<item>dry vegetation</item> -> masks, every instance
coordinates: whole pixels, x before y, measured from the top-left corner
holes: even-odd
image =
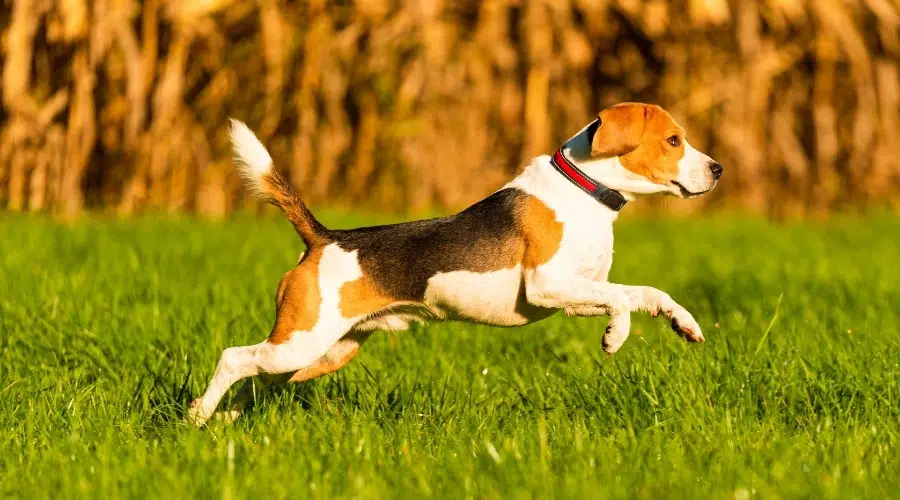
[[[709,200],[765,212],[822,212],[848,204],[890,203],[897,188],[900,126],[900,0],[628,0],[366,1],[348,2],[104,0],[0,0],[0,24],[3,39],[0,126],[0,203],[12,210],[50,210],[73,215],[86,208],[109,207],[124,214],[146,209],[189,210],[217,216],[240,205],[240,188],[229,164],[224,126],[228,115],[246,120],[269,146],[278,163],[311,202],[363,203],[393,209],[456,208],[494,189],[535,154],[546,153],[592,118],[594,112],[617,100],[660,102],[689,128],[693,142],[711,151],[728,169],[723,187]]]

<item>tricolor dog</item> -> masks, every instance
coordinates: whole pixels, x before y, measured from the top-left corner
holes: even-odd
[[[492,195],[457,214],[448,217],[391,225],[345,230],[329,230],[320,223],[276,169],[265,147],[242,122],[231,121],[231,139],[239,169],[251,189],[282,209],[307,246],[296,267],[286,273],[277,288],[275,324],[267,339],[255,345],[225,349],[205,394],[191,404],[187,418],[199,427],[212,417],[227,390],[238,381],[249,378],[232,402],[217,415],[227,422],[237,417],[253,399],[255,376],[265,385],[286,381],[302,382],[337,370],[349,362],[373,331],[403,331],[416,322],[454,320],[510,327],[540,321],[560,311],[577,316],[610,316],[602,344],[607,353],[615,353],[628,337],[632,310],[666,315],[677,332],[690,342],[704,342],[700,327],[690,313],[662,291],[650,287],[615,284],[607,281],[613,255],[613,224],[625,203],[643,194],[666,193],[687,199],[713,190],[722,172],[722,166],[687,143],[684,130],[659,106],[625,102],[600,111],[598,118],[566,142],[553,156],[537,156],[521,174]]]

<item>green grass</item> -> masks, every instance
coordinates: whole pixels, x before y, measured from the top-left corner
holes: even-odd
[[[692,312],[705,330],[706,345],[690,345],[680,340],[662,320],[635,314],[631,337],[619,353],[608,359],[600,348],[605,319],[555,317],[529,327],[505,329],[450,323],[373,337],[353,363],[337,374],[269,394],[233,427],[216,424],[200,432],[182,423],[184,407],[204,389],[222,349],[264,339],[273,318],[273,295],[280,276],[295,263],[301,244],[284,220],[240,218],[218,225],[182,219],[147,218],[130,222],[89,219],[70,227],[46,219],[0,215],[0,496],[200,497],[204,498],[337,497],[562,498],[643,497],[716,498],[781,497],[883,498],[899,492],[900,384],[900,218],[883,216],[781,226],[733,215],[701,220],[624,220],[618,224],[613,281],[661,287]],[[374,220],[331,215],[326,222],[345,227]]]

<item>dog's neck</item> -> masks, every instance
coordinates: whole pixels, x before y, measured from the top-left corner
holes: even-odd
[[[618,191],[629,201],[633,201],[637,195],[647,193],[646,181],[637,177],[621,165],[618,157],[599,158],[591,156],[591,139],[588,130],[593,124],[589,124],[562,145],[561,149],[564,155],[577,167],[596,181],[611,189]]]

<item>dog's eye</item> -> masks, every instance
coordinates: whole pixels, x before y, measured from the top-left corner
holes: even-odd
[[[667,139],[667,141],[671,146],[676,147],[680,146],[681,142],[680,138],[676,135],[673,135]]]

